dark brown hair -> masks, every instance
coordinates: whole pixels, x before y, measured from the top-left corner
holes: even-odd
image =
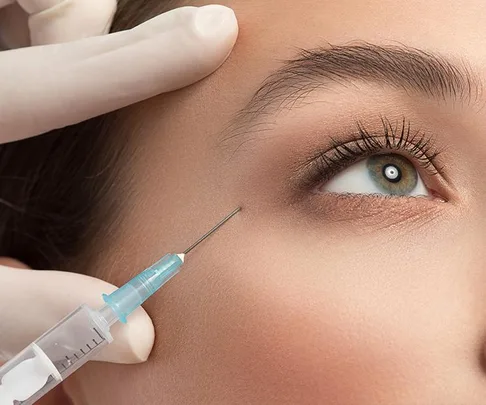
[[[90,240],[102,230],[107,230],[114,224],[119,203],[115,197],[120,190],[119,177],[114,169],[125,151],[126,136],[113,130],[121,112],[114,112],[79,124],[53,131],[41,136],[0,146],[0,256],[8,256],[22,261],[33,268],[42,269],[61,269],[88,246]],[[112,32],[129,29],[155,16],[183,4],[178,0],[119,0],[117,13],[113,21]]]

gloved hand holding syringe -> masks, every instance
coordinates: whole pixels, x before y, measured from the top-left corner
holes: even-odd
[[[181,254],[168,254],[111,294],[103,296],[105,304],[101,309],[95,311],[84,304],[73,312],[3,366],[0,370],[0,405],[10,405],[19,404],[30,405],[37,401],[96,355],[103,347],[113,341],[109,328],[119,321],[123,323],[127,322],[127,316],[139,307],[177,273],[184,262],[184,256],[217,230],[231,218],[239,212],[241,208],[237,208]]]
[[[35,136],[84,121],[158,95],[191,85],[214,72],[228,57],[238,36],[238,23],[234,12],[228,7],[215,5],[180,7],[159,15],[131,29],[109,34],[111,23],[119,4],[132,2],[112,0],[0,0],[0,139],[0,145]],[[2,223],[14,237],[3,236],[0,246],[0,367],[24,347],[82,302],[98,309],[101,293],[114,291],[115,287],[107,282],[91,276],[93,270],[88,268],[82,273],[72,267],[70,221],[66,218],[62,226],[62,235],[68,235],[69,252],[58,250],[48,232],[42,230],[18,232],[18,226],[30,217],[46,220],[50,217],[36,214],[32,217],[24,211],[31,201],[41,201],[34,187],[17,187],[16,182],[34,184],[40,172],[33,170],[26,175],[10,176],[2,172],[2,179],[13,186],[14,194],[8,197],[2,193],[0,204],[4,210],[19,214],[17,218]],[[128,326],[111,329],[116,341],[96,356],[97,361],[124,364],[134,364],[146,361],[154,344],[154,329],[152,321],[142,307],[132,314]],[[56,165],[47,149],[42,155],[46,165]],[[47,228],[61,232],[57,224],[46,224]],[[54,256],[48,258],[44,250],[56,249]],[[49,203],[64,204],[50,196]],[[96,243],[86,237],[82,244]]]

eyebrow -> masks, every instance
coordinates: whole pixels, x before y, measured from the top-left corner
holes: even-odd
[[[258,132],[266,129],[258,119],[274,114],[280,110],[293,108],[296,104],[315,91],[336,84],[345,86],[356,82],[371,83],[379,83],[412,94],[421,94],[433,99],[444,100],[450,99],[467,103],[478,100],[481,92],[481,82],[463,61],[453,62],[439,55],[407,46],[380,46],[369,43],[361,43],[356,45],[331,46],[309,50],[301,49],[295,59],[285,61],[283,66],[267,78],[245,107],[237,113],[223,133],[223,143],[245,133]]]

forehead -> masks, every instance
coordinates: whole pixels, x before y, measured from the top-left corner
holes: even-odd
[[[295,58],[299,50],[366,42],[374,45],[391,46],[403,45],[439,55],[459,65],[465,65],[481,78],[486,72],[486,30],[484,20],[486,13],[486,0],[468,0],[460,2],[451,0],[353,0],[221,0],[224,4],[235,9],[240,25],[240,35],[234,51],[229,60],[208,84],[214,80],[224,91],[230,88],[231,92],[223,95],[232,111],[228,111],[227,117],[248,103],[253,94],[258,90],[268,76],[283,66],[283,61]]]
[[[486,53],[483,49],[486,42],[486,32],[484,21],[486,13],[486,2],[482,0],[469,0],[458,2],[454,0],[410,0],[405,2],[401,0],[225,0],[221,2],[236,10],[242,29],[242,39],[251,50],[253,57],[266,52],[275,52],[275,45],[287,44],[290,52],[292,46],[310,47],[328,42],[338,44],[358,39],[382,44],[395,41],[419,48],[424,48],[449,54],[458,54],[474,60],[478,53]]]
[[[189,130],[191,142],[202,142],[209,137],[219,140],[222,129],[227,127],[236,113],[247,105],[269,75],[281,68],[285,60],[293,59],[300,49],[313,49],[330,45],[345,45],[362,42],[378,45],[403,45],[443,56],[455,62],[465,62],[473,71],[481,76],[486,72],[486,32],[484,21],[486,13],[486,0],[468,0],[459,2],[453,0],[351,0],[220,0],[217,2],[234,8],[240,25],[240,34],[235,48],[229,59],[217,72],[199,84],[167,96],[160,96],[153,104],[155,109],[140,108],[140,114],[153,128],[153,133],[160,133],[162,127],[173,125],[164,132],[177,133],[184,132],[189,123],[198,122],[198,131]],[[212,4],[212,0],[189,0],[186,4],[197,5]],[[163,114],[169,104],[173,106],[169,120]],[[184,105],[181,101],[190,102],[191,108],[177,108]],[[156,142],[165,142],[166,136]],[[159,108],[159,101],[165,108]]]

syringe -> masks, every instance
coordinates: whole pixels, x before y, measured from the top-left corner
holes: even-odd
[[[237,208],[181,254],[168,254],[108,296],[103,294],[105,304],[100,310],[94,310],[85,305],[81,306],[52,328],[12,359],[0,368],[0,405],[32,405],[96,355],[103,347],[113,341],[109,328],[119,321],[123,323],[127,322],[127,316],[139,307],[177,273],[184,262],[184,256],[217,230],[231,218],[239,212],[241,208]]]

